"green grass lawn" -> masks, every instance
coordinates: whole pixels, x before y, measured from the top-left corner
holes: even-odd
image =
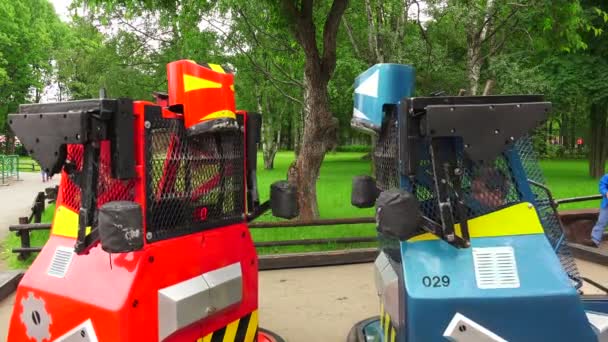
[[[368,217],[373,215],[373,208],[359,209],[350,205],[351,180],[353,176],[370,173],[369,161],[361,159],[365,153],[350,152],[328,153],[322,166],[317,185],[318,204],[321,218]],[[597,181],[587,176],[587,162],[582,160],[552,160],[540,162],[549,186],[552,190],[555,198],[561,198],[597,194]],[[260,242],[265,241],[341,237],[375,236],[374,224],[359,224],[361,225],[259,229],[252,229],[254,240]],[[258,183],[262,202],[268,199],[270,186],[274,181],[285,179],[288,167],[294,159],[294,152],[278,152],[273,170],[264,170],[260,154],[259,159]],[[313,251],[375,245],[371,243],[358,243],[356,244],[330,244],[310,246],[291,246],[258,248],[261,254],[275,253]],[[41,246],[48,236],[46,232],[35,232],[32,237],[32,246]],[[599,201],[564,205],[561,209],[595,207],[599,206]],[[12,233],[5,245],[7,250],[20,245],[19,238]],[[8,262],[11,267],[25,267],[31,260],[23,262],[11,255]],[[267,213],[256,220],[259,222],[280,220]],[[49,223],[52,218],[52,207],[48,207],[42,220]]]
[[[30,157],[28,156],[20,156],[19,159],[19,171],[22,172],[38,172],[40,171],[40,167],[38,163]]]
[[[18,260],[18,254],[12,253],[11,249],[21,247],[21,241],[19,236],[13,232],[11,232],[2,244],[3,248],[2,258],[6,261],[11,269],[25,269],[33,262],[37,255],[37,253],[31,254],[29,258],[25,260]],[[30,233],[30,245],[33,247],[43,246],[46,242],[49,235],[49,231],[34,231]],[[41,219],[42,223],[51,223],[55,209],[55,204],[51,204],[46,207]]]
[[[547,160],[540,162],[541,167],[547,183],[556,199],[599,194],[598,181],[588,176],[588,162],[585,160]],[[600,200],[595,201],[589,201],[562,205],[559,209],[590,208],[599,208]]]
[[[371,173],[369,161],[361,160],[365,153],[349,152],[341,152],[327,155],[321,168],[317,186],[317,194],[320,218],[365,217],[373,216],[374,208],[361,209],[351,206],[350,200],[352,176]],[[262,229],[252,229],[252,234],[255,241],[287,240],[321,238],[344,237],[375,236],[374,225],[368,224],[352,225]],[[269,198],[270,186],[274,181],[286,179],[287,170],[294,158],[294,152],[279,152],[275,159],[274,170],[265,170],[259,166],[258,177],[258,183],[261,200],[264,201]],[[367,243],[357,243],[355,244],[341,244],[337,246],[333,244],[308,246],[297,246],[269,247],[259,248],[259,253],[268,253],[306,251],[317,251],[330,249],[374,245]],[[256,220],[260,221],[278,221],[269,212]],[[260,156],[258,160],[258,165],[264,165]]]

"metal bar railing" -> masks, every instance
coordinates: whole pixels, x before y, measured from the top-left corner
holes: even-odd
[[[555,203],[560,204],[571,203],[587,201],[602,199],[604,197],[601,195],[592,195],[588,196],[583,196],[567,198],[559,199],[555,200]]]
[[[19,155],[0,155],[0,185],[8,185],[11,180],[19,180]]]

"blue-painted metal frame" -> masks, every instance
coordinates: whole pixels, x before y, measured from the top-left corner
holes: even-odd
[[[581,298],[585,309],[591,311],[606,314],[608,315],[608,296],[585,296]]]
[[[536,208],[536,200],[531,188],[530,184],[522,163],[521,159],[517,150],[514,146],[510,146],[504,154],[515,180],[517,189],[520,193],[522,201],[532,203]]]

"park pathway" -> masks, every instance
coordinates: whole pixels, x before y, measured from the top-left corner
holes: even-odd
[[[39,172],[20,172],[20,181],[13,181],[7,186],[0,186],[0,240],[4,240],[8,233],[8,227],[9,225],[18,223],[18,216],[30,216],[30,209],[37,193],[43,191],[48,187],[52,187],[59,184],[60,175],[53,176],[53,180],[46,182],[42,182],[41,175]]]
[[[323,341],[328,342],[343,342],[350,328],[358,321],[377,314],[379,309],[374,282],[373,263],[353,265],[266,271],[259,272],[259,305],[260,325],[281,335],[289,342]],[[581,260],[577,260],[581,273],[608,287],[608,268]],[[13,295],[0,302],[0,341],[6,339],[7,332],[14,299]],[[584,291],[588,294],[601,294],[595,288],[585,286]]]

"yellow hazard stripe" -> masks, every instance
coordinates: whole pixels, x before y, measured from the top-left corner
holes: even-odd
[[[258,311],[256,310],[251,313],[251,315],[249,321],[245,338],[245,342],[252,342],[257,339],[256,338],[258,326]]]
[[[225,118],[227,118],[236,119],[236,115],[233,111],[229,110],[221,110],[209,114],[201,118],[199,121],[204,121],[212,119]]]
[[[185,74],[183,75],[184,87],[184,91],[187,92],[202,89],[209,89],[213,88],[218,89],[222,87],[222,83],[216,82],[198,77],[190,75]]]
[[[541,224],[535,209],[530,203],[521,203],[469,220],[468,223],[469,233],[471,238],[523,235],[538,234],[543,234],[544,232]],[[435,240],[439,239],[436,235],[429,233],[425,233],[416,236],[408,240],[408,242]],[[460,225],[456,223],[455,230],[457,235],[462,236]]]
[[[79,217],[77,213],[66,207],[61,204],[55,211],[53,221],[51,234],[61,236],[73,238],[77,237]],[[91,229],[87,227],[86,233],[89,234]]]
[[[385,311],[384,306],[381,300],[380,309],[380,326],[383,332],[383,337],[382,342],[396,342],[396,336],[397,332],[395,328],[392,323],[390,315]]]
[[[252,342],[256,340],[258,327],[258,312],[256,310],[251,313],[229,323],[228,325],[210,333],[203,337],[198,338],[196,342],[210,342],[213,340],[217,340],[221,339],[222,342]]]
[[[237,330],[240,320],[240,319],[230,323],[226,328],[224,336],[223,342],[230,342],[235,341]]]
[[[207,64],[211,70],[215,71],[219,73],[224,73],[225,75],[225,70],[221,66],[217,64],[207,63]]]
[[[384,315],[384,324],[383,329],[384,333],[385,341],[388,341],[389,328],[390,318],[387,312]]]

